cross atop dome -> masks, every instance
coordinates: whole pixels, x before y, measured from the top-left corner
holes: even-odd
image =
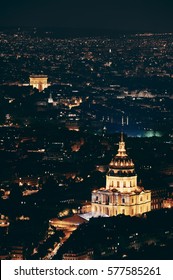
[[[120,137],[122,143],[123,142],[124,142],[123,136],[123,132],[121,132],[121,139]]]

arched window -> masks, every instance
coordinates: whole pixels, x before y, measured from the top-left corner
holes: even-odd
[[[120,183],[121,182],[117,181],[117,187],[120,187]]]
[[[125,203],[125,198],[122,198],[122,203]]]
[[[126,181],[123,182],[123,187],[126,187]]]

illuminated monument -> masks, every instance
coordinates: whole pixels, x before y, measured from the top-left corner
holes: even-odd
[[[126,155],[125,143],[123,139],[123,134],[121,134],[121,139],[119,143],[119,147],[117,155],[113,158],[109,165],[109,169],[106,178],[106,187],[96,190],[92,191],[92,202],[91,200],[92,214],[96,213],[102,215],[115,216],[119,214],[123,214],[132,216],[141,214],[147,212],[151,210],[151,190],[144,190],[144,188],[137,186],[137,176],[134,169],[134,164],[132,160]]]
[[[33,86],[33,88],[37,88],[39,91],[40,92],[44,90],[44,89],[48,87],[48,82],[47,84],[48,76],[46,75],[31,75],[30,78],[30,86]]]

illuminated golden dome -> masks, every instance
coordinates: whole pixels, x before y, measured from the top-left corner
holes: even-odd
[[[133,174],[135,174],[134,168],[134,164],[132,160],[133,159],[130,159],[126,152],[125,143],[123,139],[123,133],[121,133],[121,139],[119,143],[118,153],[116,155],[112,160],[109,165],[109,168],[108,175],[112,175],[116,174],[116,176],[118,175],[122,176],[122,175],[126,174],[126,176],[130,176]]]

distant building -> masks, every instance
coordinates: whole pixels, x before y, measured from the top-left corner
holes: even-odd
[[[101,215],[115,216],[119,214],[123,214],[132,216],[141,214],[147,212],[151,210],[151,190],[144,190],[144,188],[137,186],[137,174],[135,173],[133,161],[126,155],[125,143],[123,139],[123,135],[121,135],[121,139],[119,143],[119,147],[117,155],[113,158],[109,165],[109,170],[106,176],[106,187],[101,188],[97,190],[92,191],[92,212],[97,213]]]
[[[13,245],[11,248],[11,255],[10,253],[11,260],[24,260],[25,258],[25,249],[23,245],[21,244],[16,244],[18,245]]]
[[[169,196],[169,192],[167,187],[164,187],[160,188],[155,188],[151,189],[151,210],[159,209],[164,208],[163,201]]]
[[[173,206],[173,198],[168,198],[164,200],[163,201],[163,208],[172,208]]]
[[[63,254],[63,260],[92,260],[93,258],[93,250],[85,250],[87,251],[77,252],[73,252],[73,251]]]
[[[32,75],[29,77],[30,81],[30,86],[34,87],[32,88],[37,88],[39,91],[40,92],[44,90],[44,89],[48,87],[48,76],[46,75]]]

